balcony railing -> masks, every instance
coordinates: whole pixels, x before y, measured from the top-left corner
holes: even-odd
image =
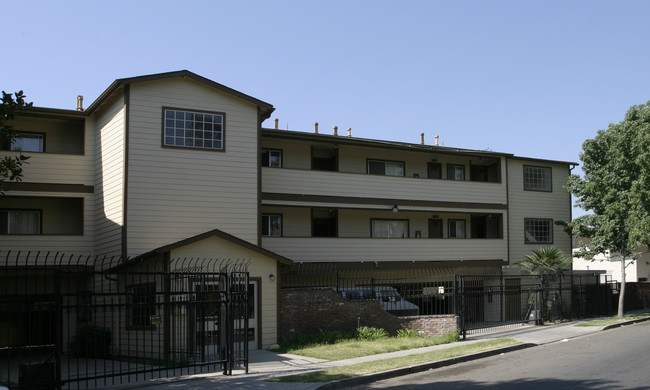
[[[262,191],[266,193],[277,193],[328,196],[342,197],[400,199],[463,203],[480,203],[505,205],[507,200],[505,183],[494,183],[401,177],[305,170],[278,168],[262,168]]]
[[[402,261],[406,262],[419,261],[459,261],[482,260],[507,260],[507,244],[505,239],[429,239],[425,238],[397,239],[362,238],[286,237],[263,237],[262,244],[264,248],[284,256],[296,262],[345,262]]]
[[[94,181],[94,165],[93,156],[89,155],[56,154],[50,153],[31,153],[25,152],[24,154],[30,157],[27,161],[28,163],[23,166],[23,182],[67,184],[79,184],[92,185]],[[3,153],[16,153],[14,152],[9,152],[3,151]]]

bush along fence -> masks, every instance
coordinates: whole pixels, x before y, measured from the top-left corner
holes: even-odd
[[[0,262],[0,385],[12,388],[92,388],[123,384],[156,378],[215,371],[231,374],[234,367],[248,368],[248,339],[246,335],[249,307],[247,262],[210,259],[169,259],[162,256],[147,258],[123,259],[115,257],[84,257],[47,253],[3,253]]]

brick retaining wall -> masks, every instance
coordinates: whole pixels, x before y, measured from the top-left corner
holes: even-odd
[[[384,311],[376,300],[347,300],[341,297],[331,288],[295,288],[281,290],[280,312],[279,341],[285,341],[298,334],[317,334],[322,330],[336,330],[345,333],[354,332],[358,327],[363,326],[382,328],[393,335],[400,329],[413,329],[420,334],[428,337],[442,335],[455,331],[458,323],[457,315],[443,315],[396,317]]]

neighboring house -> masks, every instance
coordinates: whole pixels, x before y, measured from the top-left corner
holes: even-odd
[[[246,259],[256,292],[255,347],[264,348],[277,342],[278,302],[280,268],[294,263],[343,264],[353,269],[371,265],[397,275],[414,268],[444,270],[476,267],[497,269],[517,263],[538,246],[551,245],[570,252],[571,240],[555,222],[571,220],[570,196],[563,188],[575,163],[526,158],[504,153],[356,138],[349,135],[332,135],[261,128],[262,123],[274,110],[273,106],[187,71],[179,71],[117,80],[86,109],[71,110],[35,108],[21,112],[13,124],[23,151],[31,156],[21,183],[5,183],[0,208],[0,248],[16,252],[47,251],[140,258],[155,257],[202,257]]]
[[[600,273],[600,283],[615,282],[619,282],[622,280],[621,273],[621,258],[618,252],[612,252],[608,251],[603,254],[599,254],[592,259],[586,259],[573,256],[573,271],[592,271]],[[647,245],[638,248],[632,258],[628,257],[625,262],[626,266],[625,272],[626,276],[626,282],[648,282],[650,279],[650,256]],[[578,242],[585,239],[575,239]],[[574,253],[577,249],[578,248],[574,248]]]

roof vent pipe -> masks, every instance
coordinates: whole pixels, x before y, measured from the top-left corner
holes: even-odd
[[[83,97],[82,95],[78,95],[77,98],[77,111],[84,111],[83,104]]]
[[[314,125],[314,133],[317,134],[318,134],[318,122],[315,122]]]
[[[423,145],[425,144],[424,139],[424,133],[422,133],[424,132],[420,133],[420,144]]]
[[[333,134],[334,136],[338,136],[338,126],[334,126],[333,129]]]
[[[280,119],[276,118],[274,120],[274,129],[277,130],[278,130],[279,120]]]
[[[435,138],[435,146],[439,146],[439,135],[436,135]]]
[[[348,128],[347,131],[347,136],[350,137],[351,137],[351,128]]]

